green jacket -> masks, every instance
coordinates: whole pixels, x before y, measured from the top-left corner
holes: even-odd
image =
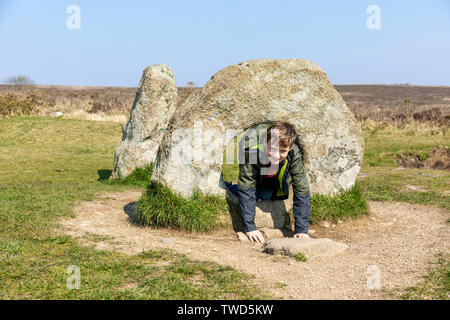
[[[260,189],[264,176],[263,168],[269,166],[265,149],[261,142],[260,137],[265,136],[268,125],[262,124],[246,132],[239,140],[239,167],[238,192],[243,222],[243,228],[244,232],[256,230],[256,226],[254,223],[256,201],[260,200]],[[289,152],[287,158],[280,163],[277,174],[277,183],[274,185],[271,200],[280,200],[287,199],[289,195],[289,184],[291,183],[294,191],[293,202],[293,210],[295,222],[295,229],[296,233],[308,233],[310,210],[310,196],[308,179],[303,164],[301,149],[301,143],[298,135],[295,143]]]

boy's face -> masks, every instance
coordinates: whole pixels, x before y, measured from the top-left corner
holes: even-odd
[[[288,147],[279,145],[268,141],[267,155],[269,159],[272,164],[277,164],[283,161],[287,156],[292,146]]]

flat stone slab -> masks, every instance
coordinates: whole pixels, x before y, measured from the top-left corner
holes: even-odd
[[[294,256],[298,253],[304,254],[307,258],[324,257],[328,257],[336,255],[342,252],[348,248],[346,244],[334,241],[327,238],[309,238],[305,239],[291,238],[280,238],[276,239],[271,239],[264,243],[264,252],[271,254],[281,254],[290,256]]]

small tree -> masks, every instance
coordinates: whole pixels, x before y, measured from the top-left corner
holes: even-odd
[[[20,76],[14,76],[10,77],[4,81],[8,84],[17,85],[30,85],[35,83],[27,76],[23,75],[18,75]]]

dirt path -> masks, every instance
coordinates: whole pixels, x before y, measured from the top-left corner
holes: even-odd
[[[329,238],[346,243],[350,248],[336,257],[311,259],[306,262],[298,262],[291,258],[282,256],[273,256],[262,252],[262,245],[238,241],[233,230],[224,230],[202,235],[188,235],[184,233],[165,229],[153,229],[136,226],[132,218],[135,211],[135,203],[141,195],[140,191],[126,192],[102,195],[100,200],[85,202],[74,208],[75,218],[61,221],[62,229],[65,233],[78,238],[82,244],[94,244],[85,237],[86,232],[111,237],[94,243],[98,249],[113,250],[135,255],[147,249],[170,248],[193,259],[207,260],[231,266],[239,270],[256,276],[256,282],[266,290],[284,299],[377,299],[384,298],[383,293],[375,289],[369,290],[367,283],[379,269],[381,287],[386,288],[410,286],[421,280],[421,276],[426,273],[430,261],[436,261],[438,252],[449,252],[450,236],[447,222],[448,214],[437,208],[430,206],[391,202],[369,202],[370,216],[339,224],[334,228],[325,228],[314,225],[309,226],[315,231],[311,236],[318,238]],[[286,286],[276,285],[283,282]]]

